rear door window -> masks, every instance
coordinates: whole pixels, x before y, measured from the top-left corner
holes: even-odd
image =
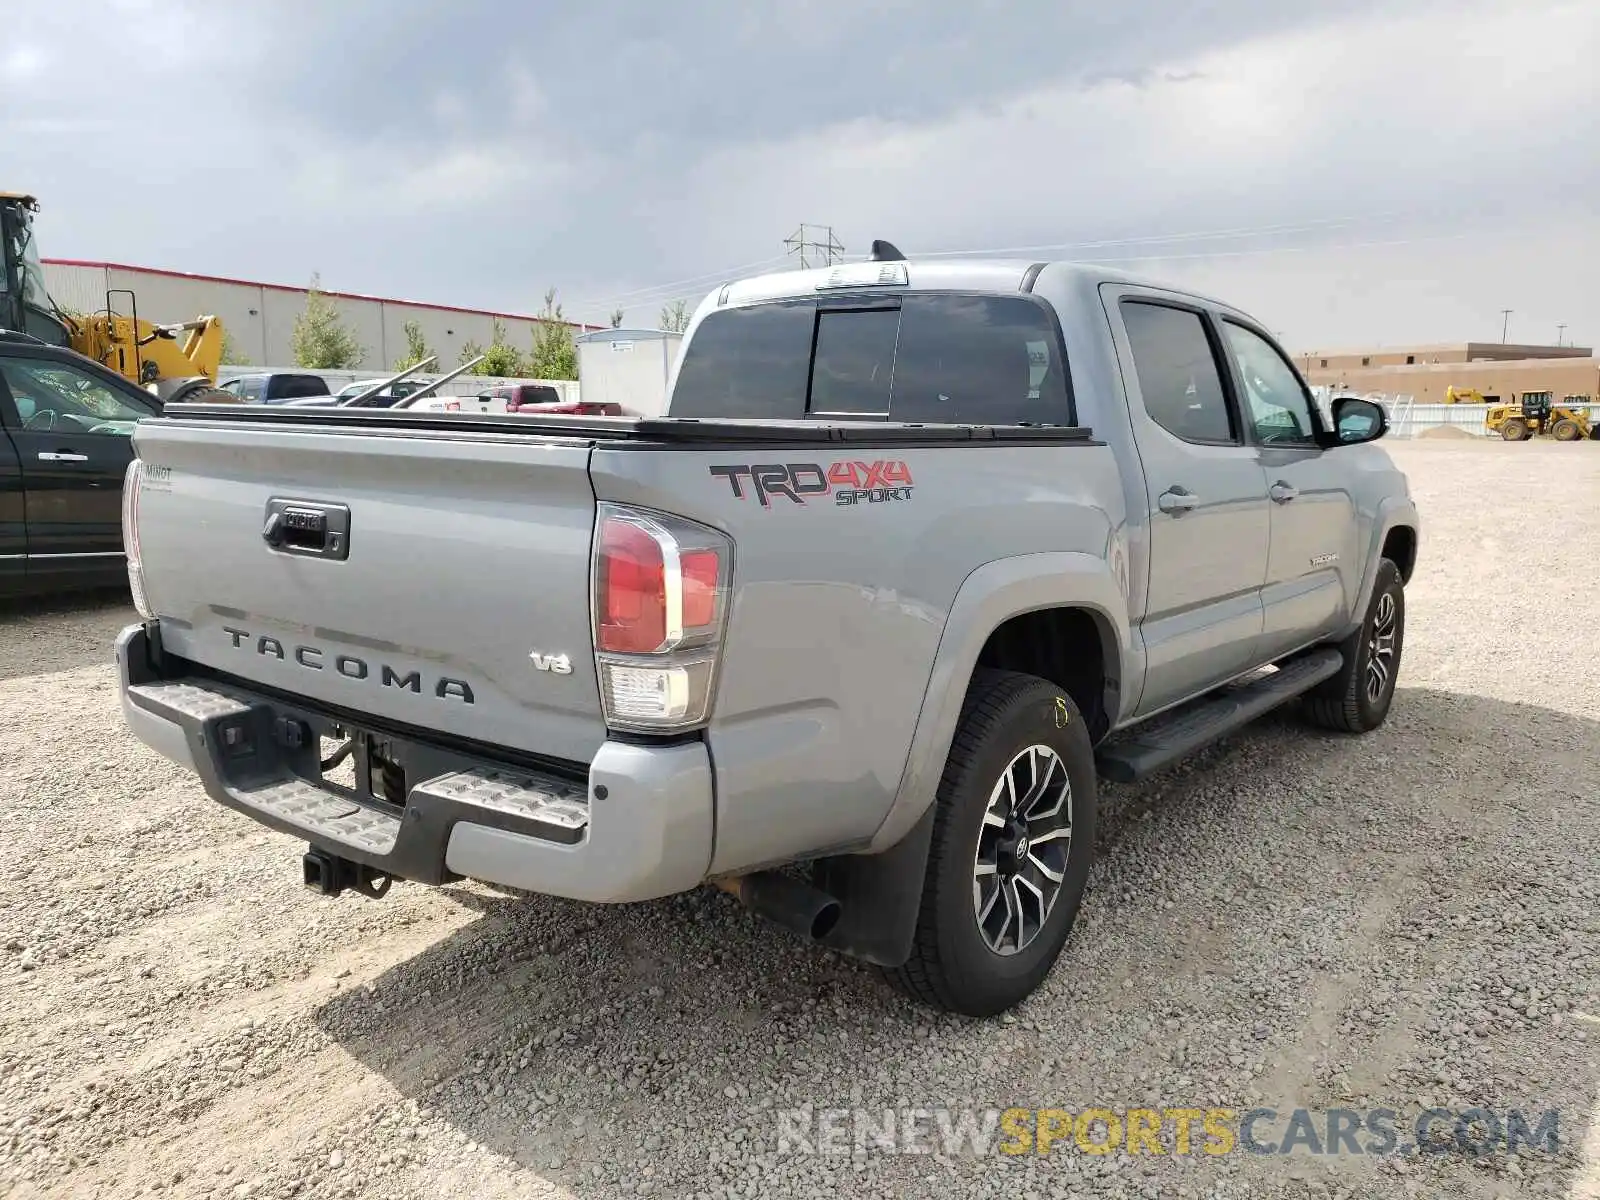
[[[1239,437],[1224,390],[1217,359],[1202,316],[1191,310],[1149,302],[1126,300],[1120,306],[1131,349],[1136,377],[1146,412],[1164,430],[1185,441],[1207,444],[1233,444]]]

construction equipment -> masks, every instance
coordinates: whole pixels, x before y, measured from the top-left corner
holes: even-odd
[[[1466,403],[1484,404],[1492,402],[1476,389],[1466,388],[1458,388],[1452,385],[1447,388],[1442,402],[1447,404]]]
[[[213,399],[223,350],[224,334],[220,321],[213,315],[171,325],[156,324],[139,318],[135,294],[129,289],[108,289],[104,310],[81,315],[63,311],[47,293],[32,220],[39,203],[29,194],[0,191],[0,329],[8,328],[51,344],[67,347],[95,361],[166,401]],[[116,311],[111,297],[126,297],[126,313]]]
[[[1511,404],[1490,406],[1485,413],[1485,430],[1507,441],[1525,441],[1537,436],[1548,436],[1559,441],[1575,441],[1595,437],[1595,432],[1586,407],[1576,407],[1572,401],[1586,401],[1587,397],[1566,397],[1567,403],[1554,405],[1552,392],[1523,392],[1518,401]]]

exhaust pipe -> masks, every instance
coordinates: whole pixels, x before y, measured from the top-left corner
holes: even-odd
[[[716,886],[734,896],[748,909],[805,938],[816,941],[826,937],[836,926],[841,914],[841,906],[835,898],[792,876],[775,871],[762,871],[751,874],[716,880]]]

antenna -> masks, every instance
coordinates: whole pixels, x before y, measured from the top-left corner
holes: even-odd
[[[905,261],[905,255],[893,244],[885,240],[875,239],[871,245],[871,253],[870,257],[872,261]]]

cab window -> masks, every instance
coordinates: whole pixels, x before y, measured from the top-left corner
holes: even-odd
[[[1263,444],[1315,444],[1317,426],[1312,413],[1311,400],[1298,375],[1271,344],[1251,329],[1227,320],[1223,322],[1224,335],[1243,386],[1247,422],[1256,442]]]

